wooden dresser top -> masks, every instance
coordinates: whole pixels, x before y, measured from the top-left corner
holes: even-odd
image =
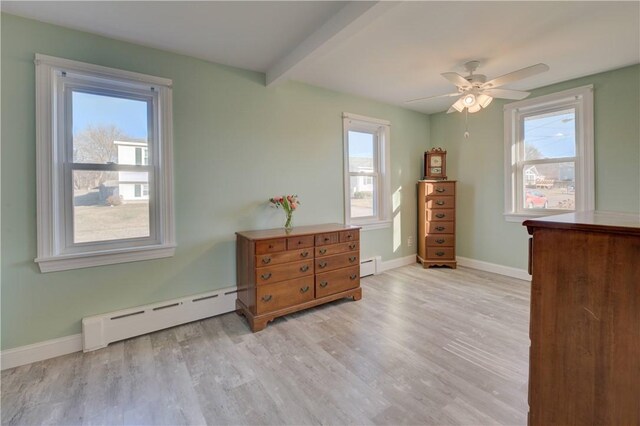
[[[294,227],[292,231],[286,232],[284,228],[280,228],[263,230],[257,230],[236,232],[236,234],[250,240],[257,240],[277,238],[281,238],[324,233],[353,230],[358,230],[362,228],[358,226],[351,226],[339,224],[320,224],[322,225],[302,226]]]
[[[583,212],[576,212],[550,216],[537,219],[524,221],[522,225],[527,226],[530,235],[535,228],[550,228],[598,232],[617,233],[633,235],[640,235],[640,214],[636,213],[608,212],[604,211],[587,211]]]

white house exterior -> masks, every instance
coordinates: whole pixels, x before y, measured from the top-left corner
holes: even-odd
[[[118,190],[120,195],[124,201],[141,200],[149,200],[148,172],[119,171],[119,177]],[[148,146],[146,142],[118,141],[113,142],[117,145],[118,153],[118,164],[133,165],[148,165]]]

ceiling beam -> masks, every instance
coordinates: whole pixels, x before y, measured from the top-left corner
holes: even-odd
[[[266,86],[274,86],[289,79],[292,73],[304,63],[329,51],[355,34],[400,2],[392,1],[351,1],[285,56],[266,71]]]

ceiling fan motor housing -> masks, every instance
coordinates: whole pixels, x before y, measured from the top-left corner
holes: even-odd
[[[467,81],[469,81],[474,87],[478,87],[485,83],[487,79],[485,75],[478,74],[475,74],[465,77]]]

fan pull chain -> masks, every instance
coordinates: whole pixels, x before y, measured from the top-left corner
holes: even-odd
[[[469,138],[470,134],[468,130],[468,108],[465,108],[465,129],[464,138],[467,139]]]

